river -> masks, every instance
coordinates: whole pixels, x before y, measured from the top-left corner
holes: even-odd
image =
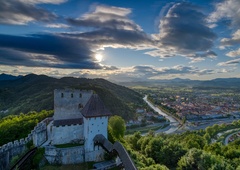
[[[146,94],[144,98],[143,98],[146,103],[155,111],[159,114],[164,116],[165,118],[169,120],[170,124],[170,126],[169,124],[170,128],[168,127],[169,128],[160,129],[154,132],[157,133],[161,133],[163,132],[167,134],[174,133],[179,127],[179,123],[175,118],[170,116],[167,114],[163,112],[157,107],[152,104],[152,103],[147,100],[147,96]]]

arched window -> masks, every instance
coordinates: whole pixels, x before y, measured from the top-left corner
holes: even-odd
[[[82,94],[80,92],[79,97],[80,98],[82,98]]]
[[[71,93],[71,98],[73,98],[73,93]]]
[[[64,94],[62,92],[61,95],[62,99],[64,96]]]

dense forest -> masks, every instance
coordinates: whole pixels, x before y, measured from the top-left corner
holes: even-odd
[[[54,89],[65,88],[73,88],[85,90],[94,90],[100,97],[103,101],[107,108],[111,111],[113,115],[118,115],[122,117],[126,120],[133,119],[136,117],[135,112],[136,107],[144,105],[144,103],[140,94],[132,90],[122,86],[120,86],[103,79],[95,79],[77,78],[67,77],[59,79],[54,78],[43,75],[37,75],[32,74],[15,79],[7,80],[0,80],[0,118],[10,114],[26,113],[30,111],[53,110],[53,93]]]
[[[240,170],[240,138],[234,141],[227,145],[223,145],[222,141],[217,142],[210,139],[215,138],[217,133],[229,129],[236,128],[240,128],[240,119],[228,125],[224,124],[220,125],[216,125],[209,127],[205,130],[194,131],[192,132],[187,132],[180,134],[160,134],[156,135],[152,132],[145,136],[143,136],[139,133],[126,137],[122,140],[130,153],[136,164],[140,170],[159,170],[164,169],[195,170],[204,170],[208,169],[215,170],[223,169],[232,170]]]
[[[37,124],[38,123],[47,117],[52,117],[53,115],[53,111],[46,111],[44,110],[40,112],[30,112],[26,114],[14,115],[10,115],[1,119],[0,120],[0,146],[9,142],[11,142],[15,140],[19,140],[19,139],[27,137],[27,136],[34,128]]]

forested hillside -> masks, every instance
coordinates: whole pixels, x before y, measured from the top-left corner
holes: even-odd
[[[224,124],[220,125],[216,125],[209,127],[205,130],[196,131],[192,132],[187,132],[180,134],[162,134],[156,135],[152,132],[145,136],[143,136],[139,133],[126,137],[123,141],[125,145],[131,156],[140,170],[165,170],[169,169],[188,170],[240,170],[240,138],[234,141],[227,145],[223,145],[222,142],[217,142],[210,140],[217,135],[216,133],[225,129],[240,128],[240,119],[228,125]]]
[[[27,137],[29,133],[33,130],[36,125],[44,119],[48,117],[52,117],[53,115],[53,111],[46,111],[44,110],[40,112],[30,112],[26,114],[14,115],[10,115],[1,119],[0,120],[0,146],[9,142],[21,139]]]
[[[142,96],[136,92],[132,90],[122,86],[117,85],[103,79],[95,79],[77,78],[67,77],[59,79],[54,78],[43,75],[37,75],[32,74],[13,80],[4,80],[0,81],[0,117],[4,117],[8,114],[15,114],[26,113],[30,111],[53,110],[53,93],[54,89],[65,88],[73,88],[90,90],[94,90],[100,97],[104,102],[104,103],[114,115],[118,115],[122,116],[125,120],[131,119],[135,117],[135,110],[136,105],[143,104]]]

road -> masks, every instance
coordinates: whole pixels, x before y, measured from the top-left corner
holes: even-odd
[[[168,134],[173,133],[178,130],[180,124],[179,123],[176,119],[170,116],[163,112],[157,107],[155,107],[152,103],[147,100],[147,96],[146,94],[144,98],[143,98],[146,103],[155,111],[159,114],[164,116],[165,118],[169,120],[170,124],[169,126],[163,129],[158,129],[160,130],[155,131],[155,133],[163,133],[161,132]]]
[[[231,134],[230,134],[225,138],[224,143],[226,145],[227,145],[230,137],[235,134],[239,133],[240,131],[236,132],[235,132]]]
[[[218,119],[204,120],[198,121],[202,123],[201,124],[197,126],[193,126],[188,124],[191,122],[195,122],[193,121],[187,121],[188,127],[184,130],[191,130],[189,131],[196,130],[205,129],[209,126],[213,126],[215,124],[220,124],[227,123],[225,124],[231,123],[235,120],[237,119],[229,118],[224,118],[222,119]]]

